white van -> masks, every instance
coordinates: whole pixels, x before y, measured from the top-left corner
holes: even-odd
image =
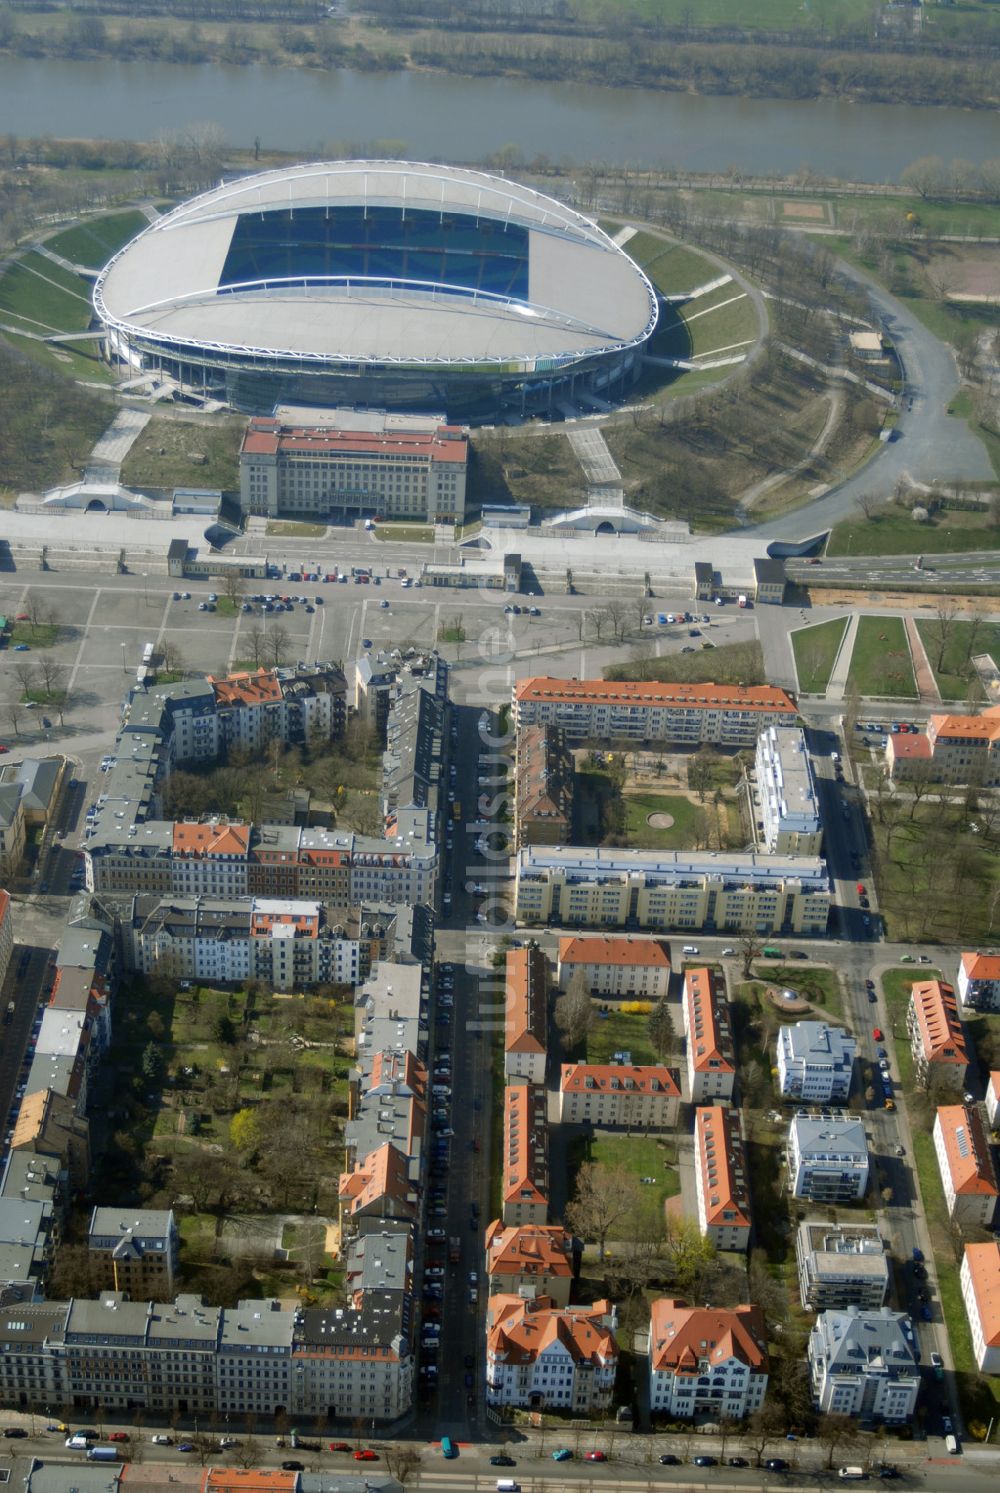
[[[959,1453],[959,1447],[957,1439],[953,1434],[948,1434],[945,1439],[945,1445],[946,1451],[950,1454],[955,1455]]]
[[[862,1466],[856,1465],[841,1466],[838,1471],[838,1477],[843,1480],[866,1480],[867,1474]]]
[[[697,955],[699,952],[698,946],[687,944],[683,946],[682,953],[686,955]]]

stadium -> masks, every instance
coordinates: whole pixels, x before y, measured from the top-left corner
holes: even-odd
[[[219,400],[248,413],[267,413],[279,402],[443,411],[451,418],[486,421],[508,414],[549,416],[606,407],[624,397],[641,368],[643,348],[658,320],[657,294],[636,264],[594,223],[553,199],[492,175],[432,164],[350,161],[303,165],[242,178],[200,195],[161,218],[127,244],[102,270],[93,293],[107,356],[123,379],[150,373],[187,398]]]

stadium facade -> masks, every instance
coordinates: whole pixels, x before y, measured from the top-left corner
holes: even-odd
[[[148,372],[179,384],[182,390],[255,413],[267,413],[279,402],[447,412],[450,419],[481,420],[508,413],[549,415],[623,397],[638,374],[659,311],[656,293],[636,263],[594,223],[548,196],[485,173],[434,164],[350,161],[301,165],[238,179],[190,200],[145,229],[112,259],[96,281],[93,304],[105,331],[105,353],[124,377]]]

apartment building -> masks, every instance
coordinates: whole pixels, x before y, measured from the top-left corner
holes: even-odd
[[[254,417],[247,425],[240,452],[240,500],[245,514],[273,517],[280,514],[338,516],[376,516],[384,519],[453,524],[464,522],[469,430],[433,417],[346,410],[323,412],[312,410],[288,411],[285,418]]]
[[[758,736],[755,756],[757,809],[762,827],[763,844],[769,853],[797,855],[819,855],[822,845],[823,831],[815,779],[803,729],[790,725],[763,727]]]
[[[850,1091],[857,1045],[854,1037],[843,1028],[830,1026],[824,1022],[810,1020],[779,1028],[777,1043],[777,1064],[780,1094],[784,1097],[819,1104],[847,1100]]]
[[[565,844],[571,842],[574,783],[574,764],[561,730],[547,726],[530,726],[517,733],[514,784],[514,846],[542,844]]]
[[[973,1350],[978,1369],[985,1374],[1000,1374],[1000,1244],[995,1241],[966,1244],[960,1272],[961,1288],[971,1334]]]
[[[306,1308],[295,1314],[291,1355],[293,1375],[289,1404],[294,1416],[342,1422],[390,1423],[409,1410],[413,1402],[416,1376],[413,1346],[415,1323],[413,1297],[406,1289],[378,1289],[373,1287],[353,1296],[350,1306],[334,1309]]]
[[[942,980],[914,982],[908,1009],[907,1026],[917,1085],[924,1088],[933,1088],[938,1092],[962,1092],[965,1087],[969,1057],[964,1030],[960,1021],[953,987]]]
[[[637,1129],[647,1131],[673,1129],[676,1124],[680,1100],[679,1072],[663,1065],[636,1065],[624,1062],[614,1062],[607,1064],[570,1063],[561,1066],[558,1102],[559,1123],[591,1125],[595,1129]]]
[[[561,1409],[583,1417],[609,1408],[618,1364],[615,1311],[610,1302],[602,1299],[591,1306],[557,1307],[547,1296],[531,1300],[512,1295],[494,1295],[489,1298],[486,1328],[486,1399],[490,1406],[530,1409]]]
[[[537,944],[528,944],[507,951],[505,966],[505,1019],[504,1074],[508,1082],[519,1079],[531,1084],[544,1084],[546,1071],[548,1023],[548,965],[544,952]]]
[[[992,787],[1000,785],[1000,706],[986,706],[979,715],[936,713],[931,715],[926,733],[899,733],[887,735],[886,760],[889,771],[894,780],[904,780],[919,772],[937,782]]]
[[[19,783],[0,785],[0,874],[5,878],[11,878],[18,872],[24,853],[27,831],[22,792]]]
[[[752,1218],[749,1182],[739,1111],[721,1105],[700,1107],[695,1110],[695,1179],[699,1224],[702,1234],[711,1240],[718,1250],[746,1251],[750,1243]]]
[[[715,1100],[731,1101],[735,1082],[736,1064],[728,1002],[723,984],[709,968],[687,967],[684,972],[682,1010],[689,1100],[696,1105]]]
[[[179,1252],[179,1238],[172,1210],[122,1209],[98,1206],[93,1209],[89,1223],[87,1241],[88,1256],[99,1286],[123,1293],[131,1299],[169,1299],[173,1297]]]
[[[949,1215],[952,1222],[963,1227],[974,1225],[988,1228],[993,1224],[1000,1192],[995,1161],[978,1106],[964,1105],[938,1106],[933,1131],[934,1146]]]
[[[1000,1112],[1000,1070],[992,1070],[989,1075],[986,1088],[985,1101],[986,1112],[989,1125],[994,1129],[998,1127]]]
[[[867,1189],[869,1174],[869,1155],[863,1122],[853,1119],[841,1121],[797,1116],[791,1121],[786,1151],[789,1189],[795,1198],[808,1198],[815,1202],[848,1203],[863,1198]]]
[[[5,980],[13,949],[14,932],[11,900],[9,892],[4,889],[0,888],[0,987]]]
[[[499,1220],[493,1220],[487,1228],[485,1238],[486,1272],[490,1295],[514,1296],[529,1299],[548,1298],[556,1308],[568,1307],[574,1272],[573,1237],[558,1225],[530,1225],[507,1227]]]
[[[769,1374],[764,1316],[758,1305],[740,1305],[733,1308],[689,1307],[678,1299],[660,1298],[652,1302],[649,1337],[649,1387],[651,1412],[667,1419],[684,1420],[707,1414],[714,1420],[740,1421],[763,1405]]]
[[[371,939],[363,937],[359,919],[346,910],[303,899],[252,897],[244,899],[147,896],[133,899],[121,922],[126,967],[148,974],[221,983],[260,979],[279,991],[301,990],[320,983],[357,984],[371,964]]]
[[[797,709],[790,694],[773,686],[735,686],[637,681],[572,680],[537,677],[516,682],[512,692],[513,724],[518,732],[529,726],[546,725],[562,728],[568,741],[660,741],[692,746],[709,744],[728,747],[754,747],[759,732],[771,725],[794,724]]]
[[[820,1312],[809,1336],[808,1353],[813,1398],[816,1408],[824,1414],[836,1414],[889,1423],[902,1423],[912,1419],[920,1389],[920,1357],[910,1316],[883,1307],[877,1310],[860,1310],[854,1306],[843,1309]]]
[[[340,737],[346,723],[346,678],[338,666],[317,665],[235,672],[217,679],[207,675],[206,681],[213,691],[220,744],[224,750],[240,749],[260,754],[272,741],[303,743]]]
[[[1000,1009],[1000,956],[978,952],[962,952],[955,987],[957,991],[962,1012],[995,1011]]]
[[[503,1164],[501,1217],[505,1225],[543,1224],[547,1223],[549,1190],[547,1113],[546,1091],[539,1085],[517,1082],[506,1086],[504,1094]]]
[[[891,1279],[887,1245],[877,1226],[859,1223],[839,1224],[816,1220],[806,1220],[800,1224],[796,1234],[796,1257],[802,1310],[818,1312],[855,1306],[863,1310],[876,1310],[886,1303]]]
[[[519,925],[570,924],[605,929],[632,927],[677,931],[818,936],[826,929],[832,897],[826,862],[816,857],[782,857],[736,852],[643,851],[608,847],[533,847],[521,848],[515,860],[515,915]]]
[[[655,1002],[668,996],[671,970],[670,945],[659,938],[594,934],[569,936],[560,939],[558,947],[557,979],[560,989],[566,991],[574,974],[581,972],[593,997],[604,1000],[647,1000]]]

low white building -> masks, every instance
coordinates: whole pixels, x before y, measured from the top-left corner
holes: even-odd
[[[867,1189],[869,1174],[869,1157],[864,1123],[854,1119],[842,1121],[795,1116],[790,1125],[787,1149],[788,1181],[789,1189],[795,1197],[820,1202],[848,1203],[862,1199]]]
[[[823,1104],[832,1101],[846,1101],[850,1091],[856,1048],[855,1038],[843,1029],[820,1021],[805,1020],[779,1029],[777,1044],[777,1062],[780,1091],[784,1097],[798,1099],[804,1102]]]
[[[661,1298],[652,1302],[649,1338],[650,1407],[653,1414],[675,1419],[689,1419],[708,1412],[715,1419],[741,1420],[762,1405],[767,1386],[769,1369],[766,1347],[766,1331],[763,1313],[758,1305],[740,1305],[734,1308],[690,1308],[677,1299]]]
[[[822,826],[816,784],[803,730],[799,727],[769,725],[758,735],[755,758],[757,791],[765,846],[770,853],[806,855],[819,854],[822,841]]]
[[[911,1317],[884,1307],[876,1311],[862,1311],[852,1307],[845,1310],[828,1310],[819,1314],[809,1337],[808,1356],[814,1405],[823,1413],[863,1417],[867,1420],[901,1423],[912,1419],[920,1388],[919,1357]]]
[[[963,1013],[967,1011],[995,1011],[1000,1008],[1000,955],[971,952],[962,952],[956,982],[956,988]]]
[[[968,1319],[976,1363],[981,1373],[1000,1374],[1000,1243],[992,1242],[966,1245],[960,1275],[963,1298]]]

